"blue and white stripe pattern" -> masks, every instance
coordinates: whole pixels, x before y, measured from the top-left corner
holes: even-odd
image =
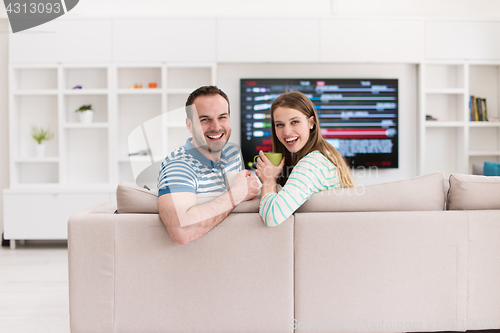
[[[319,151],[313,151],[301,159],[294,168],[285,185],[278,193],[267,193],[261,200],[259,208],[259,212],[262,219],[267,226],[277,226],[288,218],[314,193],[340,186],[337,169],[335,165]]]
[[[199,193],[224,192],[227,190],[225,180],[225,173],[232,171],[242,171],[242,159],[239,149],[233,144],[227,143],[221,152],[220,161],[217,163],[211,160],[206,157],[192,145],[190,137],[185,145],[175,150],[169,155],[165,159],[160,170],[158,183],[159,195],[178,192],[189,192],[197,194]]]

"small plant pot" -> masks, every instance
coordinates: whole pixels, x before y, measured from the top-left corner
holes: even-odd
[[[44,158],[46,154],[46,144],[44,143],[40,143],[42,144],[36,144],[35,147],[35,156],[38,158]]]
[[[83,124],[88,124],[92,123],[94,114],[94,111],[90,110],[86,110],[88,111],[84,111],[78,112],[80,121]]]

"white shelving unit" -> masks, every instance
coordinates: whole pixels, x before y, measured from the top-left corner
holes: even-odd
[[[481,62],[437,61],[435,62],[424,62],[419,65],[420,86],[419,139],[419,174],[442,169],[447,175],[454,173],[470,173],[472,169],[472,164],[487,161],[500,162],[500,122],[491,121],[487,122],[470,121],[469,106],[469,96],[474,95],[482,98],[486,98],[489,118],[499,117],[500,103],[500,62]],[[431,115],[438,120],[432,121],[426,121],[426,115]]]
[[[155,161],[164,158],[168,152],[184,144],[189,132],[185,126],[185,114],[183,110],[175,110],[183,107],[188,95],[197,87],[216,83],[216,67],[215,63],[81,64],[62,63],[31,66],[10,65],[10,102],[9,106],[10,132],[10,188],[4,191],[4,239],[67,239],[67,220],[74,213],[101,202],[113,200],[117,183],[122,180],[134,181],[129,155],[128,138],[131,131],[154,118],[161,119],[161,142],[152,142]],[[53,139],[47,142],[47,155],[41,159],[34,156],[35,141],[31,138],[30,131],[33,125],[49,128],[55,134]],[[91,104],[94,110],[94,118],[91,124],[81,124],[75,111],[84,104]],[[149,156],[138,156],[134,158],[145,166],[152,164]],[[155,83],[157,88],[149,88],[149,83]],[[141,84],[142,88],[130,88]],[[81,89],[73,88],[81,85]]]

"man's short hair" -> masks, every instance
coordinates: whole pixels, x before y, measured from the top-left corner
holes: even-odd
[[[200,96],[220,95],[221,96],[227,101],[228,105],[228,113],[230,113],[230,106],[229,108],[230,103],[228,98],[226,94],[220,89],[216,86],[215,86],[209,85],[211,86],[203,86],[197,89],[190,94],[186,102],[186,113],[188,118],[192,120],[192,113],[191,110],[193,109],[188,106],[193,105],[195,99]]]

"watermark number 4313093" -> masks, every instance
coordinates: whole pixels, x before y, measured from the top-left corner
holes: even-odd
[[[4,0],[5,7],[12,30],[14,33],[26,30],[38,26],[55,19],[63,15],[68,12],[76,6],[79,0]]]

